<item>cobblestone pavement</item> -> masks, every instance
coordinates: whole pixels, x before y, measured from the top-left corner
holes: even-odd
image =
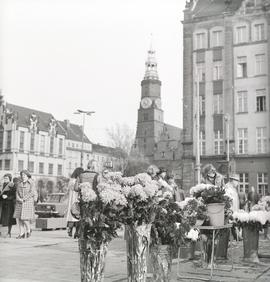
[[[76,240],[66,237],[66,230],[58,230],[54,231],[33,231],[33,236],[27,239],[0,238],[0,282],[13,282],[17,281],[26,282],[32,282],[36,281],[45,282],[73,282],[80,281],[78,245]],[[242,242],[238,242],[234,247],[233,253],[234,261],[234,271],[227,271],[215,270],[214,275],[214,281],[224,281],[228,282],[235,281],[255,281],[262,282],[270,281],[270,259],[261,259],[261,265],[256,265],[244,264],[242,261]],[[119,237],[110,243],[106,261],[105,278],[105,282],[115,282],[126,281],[126,266],[125,243],[123,239],[123,235],[120,231]],[[199,265],[199,260],[194,261],[181,262],[179,272],[182,275],[201,276],[207,278],[209,274],[209,270],[203,270]],[[270,241],[260,240],[260,254],[270,254]],[[177,260],[173,260],[172,277],[171,281],[177,281]],[[184,279],[180,281],[198,281],[194,278],[190,280]],[[230,267],[227,261],[227,269]]]

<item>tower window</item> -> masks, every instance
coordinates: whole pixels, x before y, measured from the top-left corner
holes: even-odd
[[[148,121],[149,120],[149,116],[148,113],[144,113],[143,117],[144,119],[144,121]]]

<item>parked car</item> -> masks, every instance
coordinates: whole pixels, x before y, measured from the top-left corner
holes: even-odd
[[[53,193],[49,195],[48,194],[48,199],[44,202],[36,204],[35,209],[35,214],[36,214],[38,218],[42,218],[61,217],[65,217],[67,208],[67,198],[65,193]]]

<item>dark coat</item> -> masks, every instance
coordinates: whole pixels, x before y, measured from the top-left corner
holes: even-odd
[[[7,184],[3,186],[2,190],[0,193],[0,200],[1,210],[0,223],[4,226],[9,226],[14,225],[16,224],[16,220],[17,219],[13,218],[15,204],[16,194],[16,189],[13,183],[7,183]]]

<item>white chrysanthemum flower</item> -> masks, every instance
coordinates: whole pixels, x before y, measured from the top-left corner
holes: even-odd
[[[193,227],[189,232],[185,234],[186,238],[191,240],[193,241],[197,241],[199,237],[199,231],[197,229],[193,229]]]
[[[124,186],[131,186],[135,184],[135,180],[134,177],[123,177],[121,180],[121,184]]]
[[[146,173],[139,173],[141,174],[137,174],[134,178],[135,185],[136,184],[146,185],[147,183],[151,183],[152,179],[150,175]]]
[[[121,205],[125,206],[127,205],[127,201],[125,197],[119,192],[115,190],[109,189],[107,190],[103,190],[100,194],[101,201],[105,204],[111,204],[115,203],[117,205]]]
[[[147,199],[148,197],[143,188],[140,184],[136,184],[138,185],[135,185],[131,187],[129,195],[132,196],[139,196],[142,201],[148,200]]]
[[[80,186],[81,193],[82,197],[82,201],[87,203],[91,201],[95,201],[97,198],[97,196],[95,192],[91,187],[90,185],[82,185],[84,184],[83,182]]]

